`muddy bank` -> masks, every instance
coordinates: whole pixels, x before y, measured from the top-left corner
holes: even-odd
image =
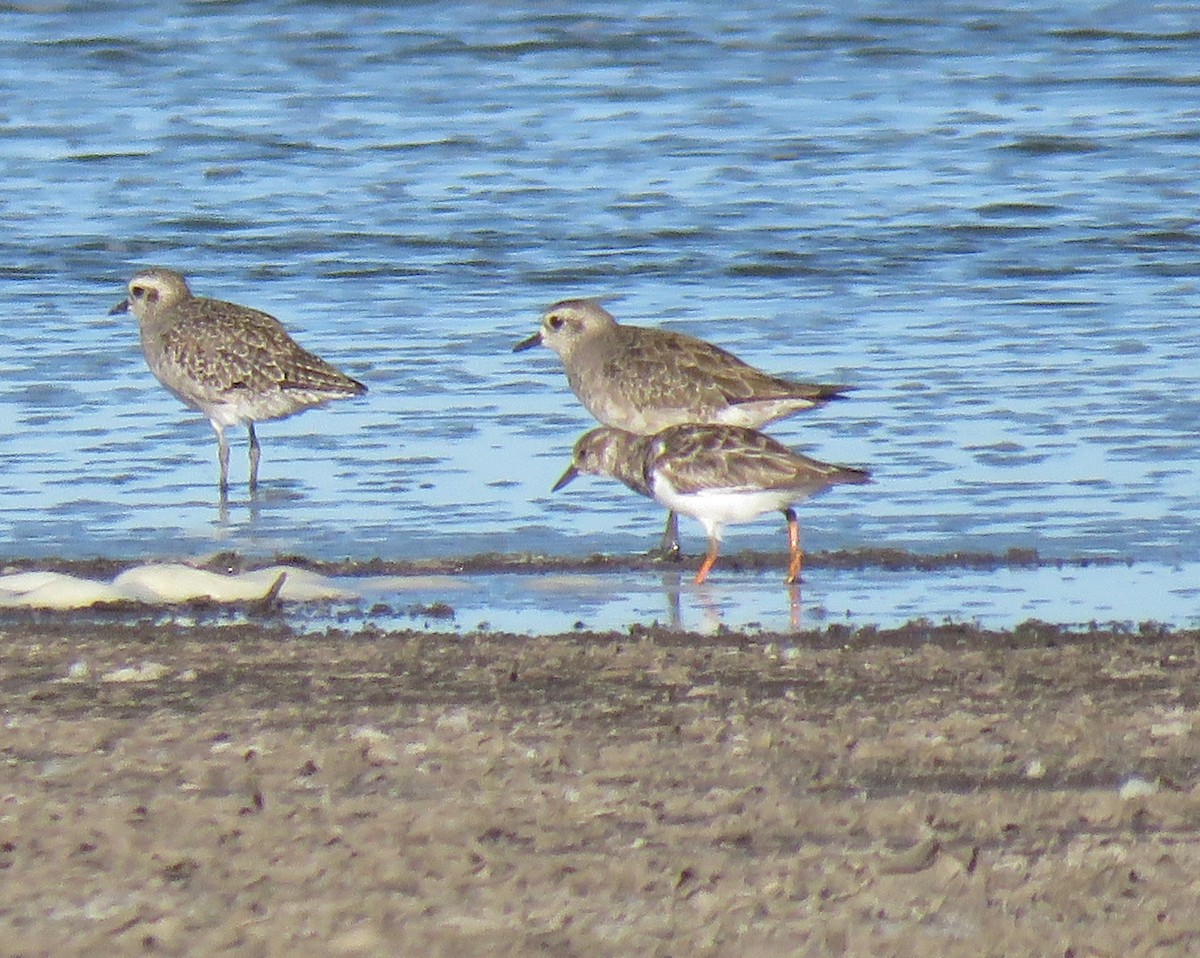
[[[188,624],[167,616],[119,621],[31,617],[6,624],[0,671],[5,777],[0,812],[0,951],[6,954],[458,955],[471,953],[792,955],[803,954],[1183,954],[1200,944],[1195,875],[1200,874],[1200,659],[1196,635],[1156,629],[1074,632],[1032,622],[1008,633],[918,624],[901,630],[829,629],[796,635],[682,634],[653,629],[531,637],[363,630],[302,633],[277,620]]]
[[[533,553],[489,553],[452,558],[343,560],[339,561],[318,560],[305,555],[281,553],[266,557],[223,552],[204,557],[180,559],[198,568],[221,573],[240,573],[278,564],[314,571],[329,576],[345,576],[514,573],[628,571],[651,571],[665,568],[694,569],[703,556],[699,554],[668,560],[652,555],[610,555],[568,556]],[[864,569],[931,571],[958,569],[1046,568],[1081,567],[1132,563],[1132,559],[1117,556],[1101,557],[1045,558],[1032,549],[1011,549],[1000,553],[960,551],[932,554],[885,548],[866,548],[854,550],[805,552],[805,568]],[[39,558],[11,557],[3,561],[5,571],[47,570],[92,578],[111,578],[140,562],[99,557],[61,557]],[[721,555],[719,568],[726,572],[785,570],[788,559],[787,553],[748,550]]]

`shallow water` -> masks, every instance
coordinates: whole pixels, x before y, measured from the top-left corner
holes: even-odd
[[[604,295],[620,319],[698,333],[777,373],[859,385],[852,400],[772,428],[775,435],[812,455],[871,468],[875,486],[836,491],[801,508],[810,549],[886,546],[925,552],[1035,548],[1044,556],[1121,556],[1168,570],[1200,553],[1195,320],[1200,253],[1197,215],[1200,18],[1188,5],[910,3],[898,17],[892,4],[613,4],[601,16],[585,6],[234,4],[195,4],[172,13],[138,2],[107,10],[70,2],[0,12],[0,296],[9,321],[0,332],[0,548],[11,555],[197,556],[217,549],[366,559],[519,551],[571,554],[645,550],[659,533],[660,511],[614,484],[592,479],[550,496],[575,436],[591,425],[548,350],[510,354],[546,304],[569,295]],[[154,263],[184,270],[197,292],[267,309],[304,343],[370,385],[369,396],[261,427],[263,493],[252,503],[237,484],[227,513],[216,507],[214,442],[207,424],[164,392],[146,371],[130,319],[105,315],[134,269]],[[783,548],[776,521],[731,530],[729,547]],[[244,436],[230,478],[245,483]]]
[[[1148,622],[1179,629],[1200,628],[1200,566],[1164,568],[1153,564],[1012,568],[987,571],[954,569],[931,575],[879,570],[812,570],[800,590],[788,590],[775,572],[726,576],[697,587],[680,572],[463,576],[451,578],[365,580],[357,584],[371,623],[381,628],[419,628],[457,632],[479,629],[517,633],[618,630],[650,624],[692,632],[713,633],[723,629],[784,634],[832,625],[897,627],[915,621],[973,623],[987,628],[1008,629],[1032,619],[1083,628],[1114,623],[1133,628]],[[326,620],[326,610],[296,608],[289,615],[311,627]],[[387,608],[371,605],[373,597]]]
[[[1011,629],[1032,619],[1085,630],[1098,627],[1195,629],[1200,627],[1198,564],[1169,567],[1151,563],[1061,563],[990,568],[949,567],[932,574],[881,568],[810,569],[800,587],[786,587],[776,572],[724,571],[698,587],[680,567],[590,570],[545,567],[539,571],[429,571],[416,573],[323,575],[292,566],[276,566],[234,573],[196,569],[186,564],[149,562],[128,568],[111,578],[75,573],[36,571],[0,575],[0,616],[16,621],[53,612],[105,618],[257,620],[281,618],[304,633],[333,628],[430,631],[452,634],[483,632],[527,634],[622,631],[654,626],[693,633],[786,634],[830,627],[897,627],[916,622],[964,622],[992,629]]]

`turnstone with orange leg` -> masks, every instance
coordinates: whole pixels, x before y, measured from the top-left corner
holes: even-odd
[[[787,521],[789,537],[788,584],[799,580],[803,556],[794,505],[835,485],[870,483],[869,473],[856,468],[823,463],[797,453],[756,430],[734,425],[686,424],[668,427],[651,436],[638,436],[607,428],[591,430],[576,442],[571,465],[553,488],[560,489],[581,473],[615,477],[639,493],[650,496],[669,509],[697,519],[705,529],[709,547],[693,581],[703,584],[716,562],[725,525],[748,521],[770,511],[782,511]]]
[[[843,397],[853,386],[797,382],[773,376],[754,367],[709,342],[671,330],[621,324],[595,299],[568,299],[555,304],[544,313],[538,331],[513,347],[514,353],[544,344],[560,356],[570,387],[590,413],[603,425],[642,435],[653,435],[670,426],[688,423],[724,424],[756,428]],[[678,551],[677,538],[672,544],[673,512],[664,539],[664,551]]]

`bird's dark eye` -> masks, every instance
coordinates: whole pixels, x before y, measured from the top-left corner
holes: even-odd
[[[563,317],[557,314],[553,314],[547,318],[547,323],[549,327],[556,330],[561,328],[564,324],[564,320]]]
[[[146,291],[144,287],[140,286],[133,286],[130,291],[133,298],[136,299],[140,299],[144,296]]]

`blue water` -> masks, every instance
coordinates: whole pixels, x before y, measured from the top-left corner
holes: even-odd
[[[887,546],[924,552],[1034,548],[1045,556],[1120,556],[1166,567],[1200,558],[1200,401],[1196,388],[1200,252],[1200,14],[1191,4],[778,3],[707,4],[693,1],[586,5],[228,3],[10,6],[0,13],[0,458],[0,552],[13,556],[194,557],[217,549],[358,559],[460,555],[492,550],[573,554],[645,550],[658,534],[660,511],[615,484],[590,479],[550,495],[576,436],[591,425],[548,350],[511,354],[546,304],[568,296],[603,296],[619,319],[697,333],[776,373],[859,385],[853,399],[773,427],[777,437],[819,458],[869,467],[876,485],[835,491],[800,510],[809,549]],[[183,270],[196,290],[278,315],[301,342],[368,384],[370,395],[263,427],[262,493],[249,501],[243,434],[235,437],[230,508],[217,508],[215,446],[207,423],[160,388],[143,364],[132,319],[106,316],[131,273],[148,264]],[[732,529],[727,547],[784,548],[777,521]]]

